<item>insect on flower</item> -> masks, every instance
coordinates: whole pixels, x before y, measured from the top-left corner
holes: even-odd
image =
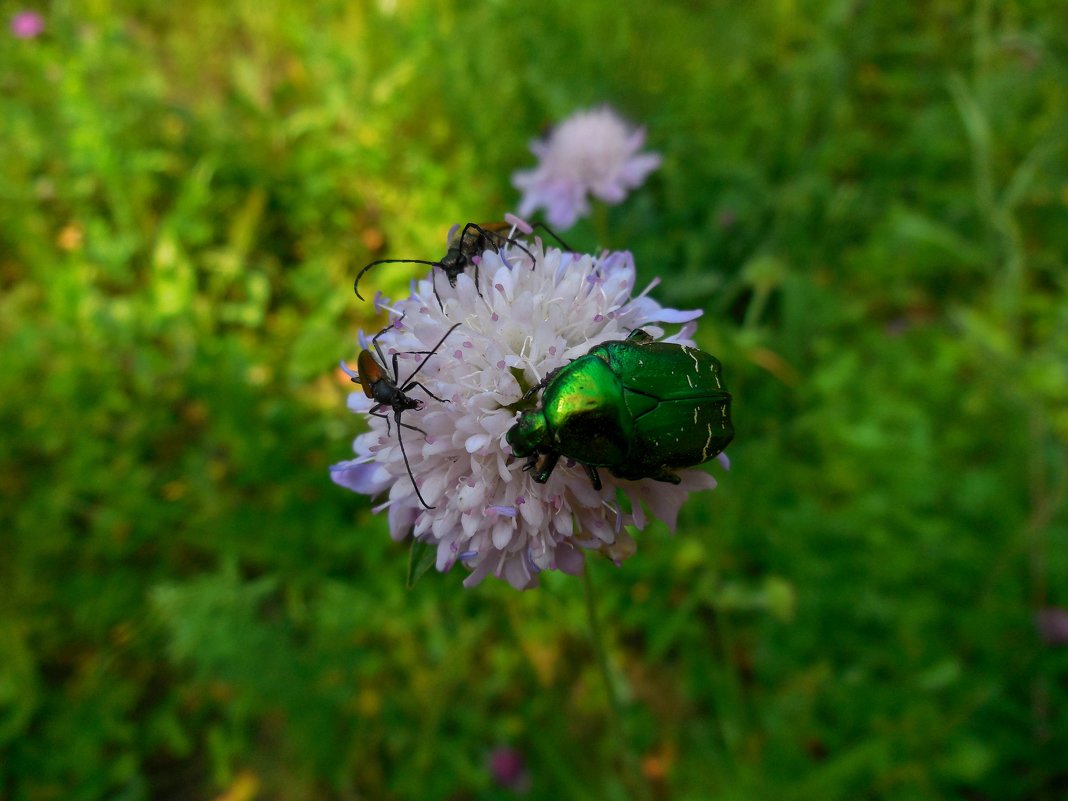
[[[673,343],[657,342],[642,329],[636,329],[624,340],[605,341],[589,350],[587,354],[552,372],[523,395],[524,400],[543,389],[539,408],[524,411],[505,437],[518,458],[531,457],[524,470],[536,470],[533,481],[545,484],[562,455],[583,465],[595,490],[602,489],[597,467],[604,467],[623,480],[649,479],[678,484],[681,478],[673,470],[701,464],[719,455],[733,438],[730,410],[731,395],[722,386],[720,361],[699,349]],[[539,470],[538,459],[544,457]]]
[[[657,282],[637,290],[634,257],[627,251],[579,253],[550,246],[523,223],[516,234],[535,257],[533,267],[514,249],[484,250],[480,264],[482,296],[477,295],[470,280],[460,280],[445,309],[433,301],[436,268],[413,284],[409,296],[388,304],[396,318],[406,314],[404,326],[378,340],[383,349],[424,353],[440,345],[441,351],[414,377],[451,403],[429,404],[413,422],[428,433],[426,440],[405,436],[412,469],[419,474],[419,497],[413,490],[406,455],[390,438],[380,416],[368,418],[372,428],[353,441],[354,457],[330,466],[333,483],[368,497],[385,497],[377,509],[386,512],[393,540],[411,539],[432,547],[439,572],[462,566],[470,587],[493,575],[520,589],[536,586],[542,572],[556,570],[578,575],[588,554],[602,553],[619,562],[635,553],[632,531],[642,530],[654,517],[673,530],[681,507],[690,494],[717,486],[712,472],[676,466],[685,446],[663,438],[651,450],[663,456],[654,463],[639,452],[656,435],[652,424],[663,418],[686,432],[685,440],[700,438],[700,454],[684,461],[693,466],[727,444],[714,413],[725,406],[702,355],[691,339],[702,311],[665,308],[650,295]],[[528,456],[539,455],[534,469],[523,470],[526,459],[512,456],[523,444],[508,434],[522,414],[541,408],[551,434],[551,396],[571,385],[557,383],[573,364],[587,365],[606,349],[629,357],[628,367],[611,374],[611,381],[624,385],[601,412],[621,414],[631,433],[611,442],[623,456],[602,459],[573,448],[575,441],[531,438]],[[707,401],[673,399],[689,390],[686,375],[710,392]],[[364,414],[376,403],[357,390],[347,399],[350,410]],[[599,469],[602,491],[594,490],[580,461]],[[635,359],[655,368],[651,377],[633,367]],[[554,451],[559,454],[551,474],[540,480]],[[680,331],[662,339],[663,326],[682,324]],[[463,326],[442,345],[441,340],[461,318]],[[709,444],[707,422],[723,436]],[[647,343],[634,330],[643,329],[659,341]],[[394,384],[403,389],[412,379],[400,381],[393,370]],[[596,368],[584,367],[577,377],[588,378]],[[630,403],[658,407],[647,412]],[[666,484],[668,471],[680,481]]]
[[[502,248],[510,245],[517,248],[530,258],[532,265],[534,258],[529,249],[513,236],[514,227],[512,222],[493,222],[478,224],[470,222],[461,228],[456,225],[450,233],[447,251],[440,261],[433,261],[413,259],[388,259],[371,262],[361,269],[354,282],[354,290],[358,298],[364,300],[358,289],[360,278],[372,268],[380,264],[401,263],[425,264],[441,269],[445,274],[451,287],[455,288],[458,277],[470,266],[474,266],[476,291],[481,296],[479,285],[479,266],[483,252],[490,250],[499,254]],[[433,292],[440,308],[444,308],[436,286],[436,274],[431,270],[431,276]],[[530,229],[541,227],[562,245],[558,237],[542,224],[537,224]]]
[[[416,483],[405,449],[401,428],[406,428],[428,436],[424,430],[401,421],[402,414],[406,411],[417,411],[423,409],[424,401],[410,397],[407,393],[415,388],[419,388],[432,398],[440,402],[447,403],[447,399],[437,396],[414,378],[460,324],[456,323],[442,336],[435,347],[428,351],[410,351],[405,353],[425,356],[403,382],[399,378],[398,353],[393,353],[391,359],[392,375],[387,371],[386,360],[378,341],[388,330],[397,327],[404,315],[378,332],[371,341],[377,360],[370,350],[363,350],[359,355],[357,363],[358,372],[354,372],[342,361],[341,367],[353,382],[361,385],[366,396],[377,402],[367,413],[386,420],[389,434],[389,416],[383,409],[392,410],[394,420],[398,427],[398,438],[405,466],[419,500],[425,508],[432,509],[423,498]]]

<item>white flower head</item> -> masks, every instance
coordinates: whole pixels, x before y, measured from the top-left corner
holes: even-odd
[[[411,296],[396,303],[383,303],[393,316],[393,325],[378,338],[391,374],[393,354],[398,354],[398,384],[421,383],[406,393],[423,401],[421,408],[405,411],[401,421],[422,430],[403,429],[403,453],[396,422],[369,415],[370,430],[355,439],[356,458],[331,467],[333,481],[354,491],[383,498],[375,511],[387,509],[392,538],[399,541],[410,535],[437,547],[436,569],[448,572],[458,561],[471,571],[464,583],[471,587],[491,573],[518,588],[534,587],[541,570],[580,571],[585,551],[596,550],[619,562],[636,548],[625,527],[644,528],[648,512],[674,528],[679,508],[690,492],[715,487],[714,477],[700,469],[681,470],[679,485],[650,480],[626,481],[604,472],[602,490],[596,491],[582,466],[562,459],[545,484],[537,483],[522,459],[514,457],[504,435],[516,421],[515,409],[525,390],[603,341],[624,339],[638,326],[658,337],[665,333],[656,323],[685,324],[669,341],[689,345],[701,312],[666,309],[647,295],[656,282],[634,298],[635,270],[631,253],[578,254],[547,248],[538,240],[482,253],[480,264],[481,286],[476,289],[471,270],[459,275],[455,289],[439,281],[440,307],[428,278],[413,283]],[[361,391],[350,394],[349,407],[356,412],[367,412],[376,403]],[[427,355],[457,323],[435,354]],[[418,494],[404,461],[406,453]],[[409,375],[426,359],[417,376]]]
[[[540,161],[534,170],[516,172],[512,177],[513,185],[523,193],[518,212],[522,217],[528,215],[543,207],[549,224],[561,230],[569,229],[579,218],[590,214],[589,194],[609,204],[619,204],[631,189],[637,188],[662,161],[657,153],[638,153],[645,141],[645,129],[631,127],[610,108],[606,106],[596,109],[578,111],[558,125],[546,139],[533,141],[530,148]]]

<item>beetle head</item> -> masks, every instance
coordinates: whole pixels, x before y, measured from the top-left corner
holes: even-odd
[[[532,455],[545,447],[548,443],[549,435],[546,418],[542,410],[529,410],[521,413],[519,419],[507,432],[506,439],[516,457],[523,458]]]

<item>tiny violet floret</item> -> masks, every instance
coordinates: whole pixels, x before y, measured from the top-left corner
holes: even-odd
[[[596,552],[620,563],[634,553],[635,544],[627,530],[642,529],[652,516],[674,529],[681,505],[691,492],[713,488],[717,482],[708,472],[683,465],[666,479],[636,478],[612,464],[599,475],[599,490],[590,480],[589,467],[565,451],[553,461],[553,470],[536,470],[514,453],[507,436],[523,412],[537,407],[547,379],[603,343],[634,341],[638,330],[658,347],[697,352],[691,339],[701,312],[664,308],[645,291],[635,294],[635,266],[630,252],[575,253],[544,245],[539,237],[527,237],[520,243],[485,250],[480,256],[480,285],[476,288],[474,270],[457,274],[455,287],[429,274],[412,285],[412,294],[404,300],[378,302],[394,322],[376,338],[386,363],[396,360],[401,382],[417,367],[419,386],[403,384],[425,402],[404,415],[403,448],[392,415],[367,417],[370,430],[354,439],[355,457],[330,468],[334,483],[376,499],[375,511],[387,511],[391,537],[399,541],[411,536],[436,548],[436,568],[444,573],[459,563],[468,573],[464,586],[473,586],[491,574],[520,589],[536,586],[539,573],[551,569],[578,575],[587,552]],[[348,408],[365,416],[375,403],[361,390],[350,393]],[[664,324],[681,326],[665,338]]]
[[[530,148],[540,161],[535,169],[513,173],[512,184],[523,193],[518,214],[525,216],[544,208],[548,224],[564,231],[590,212],[588,194],[608,204],[620,204],[629,191],[641,185],[649,174],[660,166],[660,154],[639,152],[645,141],[645,129],[631,127],[608,106],[577,112],[558,125],[546,139],[533,141]]]

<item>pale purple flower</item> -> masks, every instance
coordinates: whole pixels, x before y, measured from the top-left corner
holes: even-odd
[[[35,38],[43,32],[45,25],[44,17],[36,11],[25,10],[16,13],[11,19],[10,26],[11,33],[17,38],[24,39],[30,39]]]
[[[654,336],[664,336],[657,323],[685,324],[665,341],[689,344],[701,312],[665,309],[645,291],[633,297],[636,274],[631,253],[574,254],[548,247],[538,240],[481,254],[479,296],[470,270],[460,275],[455,289],[436,281],[443,305],[439,307],[429,278],[413,283],[411,297],[383,305],[397,322],[379,341],[388,360],[397,352],[403,381],[423,357],[406,352],[431,350],[454,323],[460,323],[416,377],[429,391],[449,402],[437,402],[415,388],[408,394],[425,402],[421,409],[406,412],[402,420],[427,432],[404,431],[404,444],[413,473],[429,509],[421,504],[406,470],[394,423],[388,433],[385,419],[367,416],[370,431],[355,438],[355,458],[332,467],[333,481],[354,491],[382,499],[376,511],[387,510],[391,535],[398,541],[411,535],[436,547],[436,569],[447,572],[458,562],[471,572],[464,583],[471,587],[491,573],[518,588],[535,587],[540,571],[558,569],[577,575],[587,551],[597,551],[620,563],[636,549],[626,527],[643,528],[651,515],[674,529],[679,509],[690,492],[715,487],[715,479],[702,469],[681,470],[679,486],[651,480],[626,481],[602,471],[603,490],[595,491],[582,467],[562,459],[546,484],[538,484],[506,443],[505,434],[516,420],[515,406],[524,390],[602,341],[623,339],[639,325]],[[349,408],[365,414],[374,403],[361,390],[350,394]]]
[[[588,194],[610,204],[619,204],[631,189],[638,187],[661,162],[660,154],[639,152],[645,141],[645,129],[631,127],[608,106],[576,112],[553,130],[547,139],[534,141],[530,148],[540,161],[535,169],[517,172],[512,176],[513,185],[524,193],[517,213],[526,216],[543,207],[548,224],[562,230],[571,227],[577,220],[590,212]]]

